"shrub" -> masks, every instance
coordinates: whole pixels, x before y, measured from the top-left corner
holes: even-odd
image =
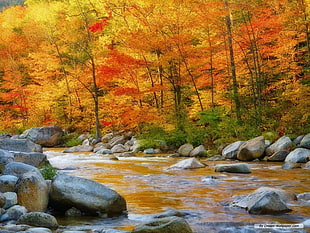
[[[69,147],[71,147],[79,145],[83,142],[82,141],[78,139],[78,135],[79,136],[77,133],[71,133],[73,134],[68,134],[63,136],[62,139],[64,146]]]
[[[45,180],[50,180],[55,176],[56,176],[58,172],[56,168],[52,167],[49,163],[48,165],[45,165],[42,169],[41,167],[40,171]]]

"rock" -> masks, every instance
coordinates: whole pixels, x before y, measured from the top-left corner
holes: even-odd
[[[0,149],[11,151],[26,152],[38,152],[42,153],[42,151],[43,151],[41,146],[35,143],[28,139],[3,139],[5,140],[0,140]]]
[[[281,189],[277,188],[267,187],[261,187],[257,189],[252,193],[257,193],[267,191],[272,191],[277,193],[283,201],[288,202],[297,200],[297,196],[294,192]]]
[[[102,143],[103,142],[107,142],[113,138],[114,136],[114,134],[113,133],[109,133],[105,135],[101,138]]]
[[[237,154],[239,149],[241,145],[245,143],[244,141],[239,141],[235,142],[225,147],[222,151],[222,156],[226,159],[237,159]]]
[[[65,174],[59,174],[53,178],[51,187],[50,198],[51,205],[56,209],[64,210],[74,207],[86,213],[94,215],[103,214],[114,215],[118,215],[126,210],[126,202],[123,197],[113,190],[95,181],[89,180],[83,178],[70,176]]]
[[[43,178],[39,170],[35,167],[33,167],[33,166],[18,162],[13,162],[6,165],[4,171],[3,170],[3,175],[8,175],[15,176],[19,178],[20,178],[26,173],[31,172],[29,173],[34,173],[38,176]]]
[[[17,184],[18,177],[10,175],[3,175],[1,176],[0,177],[0,192],[4,193],[7,192],[14,192],[16,187],[16,182]]]
[[[16,163],[17,162],[25,163],[26,164],[39,168],[49,164],[49,162],[47,159],[46,155],[42,153],[34,152],[29,153],[25,152],[13,152]]]
[[[109,139],[109,144],[110,144],[112,148],[117,145],[121,144],[122,146],[125,142],[125,138],[122,134],[121,136],[117,136],[113,137],[110,141]]]
[[[221,161],[225,160],[225,157],[221,155],[215,155],[207,159],[207,161]]]
[[[275,153],[279,151],[284,151],[282,150],[290,151],[293,145],[293,143],[290,138],[286,136],[282,136],[282,137],[278,139],[275,143],[271,144],[270,146],[266,148],[266,152],[265,150],[267,156],[270,156]]]
[[[25,233],[52,233],[52,231],[50,229],[41,227],[37,227],[35,228],[31,228],[25,231]]]
[[[282,151],[278,151],[271,155],[271,156],[267,158],[267,161],[272,162],[283,162],[289,153],[289,151],[281,150]]]
[[[32,226],[44,227],[52,229],[56,229],[59,226],[57,221],[55,217],[49,214],[44,213],[40,212],[30,212],[32,213],[27,213],[23,215],[18,219],[17,224],[26,224]]]
[[[65,153],[83,152],[89,152],[93,151],[93,146],[89,145],[77,145],[79,146],[74,146],[66,149],[62,152]]]
[[[189,156],[192,157],[198,157],[205,156],[206,154],[206,150],[204,146],[203,145],[199,145],[201,146],[196,147],[190,152]]]
[[[182,156],[185,156],[186,157],[190,155],[190,153],[194,148],[192,144],[185,144],[181,146],[180,146],[177,152]]]
[[[304,167],[306,169],[310,169],[310,161],[306,163]]]
[[[9,151],[0,149],[0,173],[2,173],[6,164],[7,164],[14,161],[14,155],[11,153]]]
[[[137,140],[135,140],[133,144],[130,148],[131,151],[135,153],[138,153],[140,151],[141,145],[141,141]]]
[[[28,139],[35,143],[40,145],[44,147],[50,147],[57,146],[61,141],[62,137],[64,134],[63,130],[60,127],[56,126],[47,126],[45,127],[37,127],[29,129],[23,132],[19,137],[19,138],[24,139]]]
[[[235,164],[217,164],[215,167],[215,172],[221,172],[238,173],[251,173],[251,170],[248,164],[244,163],[239,163]]]
[[[74,207],[73,207],[69,209],[65,212],[65,216],[72,217],[78,217],[82,216],[82,212],[76,208]]]
[[[301,193],[297,195],[297,199],[300,200],[306,201],[310,201],[310,192],[304,192],[306,193]]]
[[[119,230],[109,229],[106,230],[102,230],[97,232],[96,230],[96,233],[132,233],[128,231]]]
[[[273,191],[264,191],[262,192],[258,192],[250,194],[249,195],[240,197],[231,203],[232,208],[233,207],[239,207],[244,208],[251,214],[277,214],[289,212],[291,211],[277,193]]]
[[[4,194],[2,193],[0,193],[0,208],[3,208],[5,206],[6,202],[6,198]]]
[[[49,199],[49,192],[48,187],[44,179],[41,174],[39,175],[35,172],[29,172],[22,175],[19,179],[16,186],[16,191],[18,198],[18,203],[21,205],[26,207],[29,212],[45,212],[47,208]]]
[[[296,149],[289,153],[285,160],[285,162],[298,163],[305,163],[309,161],[310,151],[309,149],[301,148],[296,148]]]
[[[121,144],[116,144],[118,145],[114,145],[111,149],[112,153],[122,153],[128,151],[128,148]]]
[[[286,162],[286,163],[282,165],[282,169],[292,169],[301,168],[301,164],[299,163]]]
[[[155,154],[155,150],[152,148],[147,148],[149,149],[146,149],[142,152],[145,154]]]
[[[192,231],[190,227],[186,221],[182,218],[178,217],[165,217],[167,218],[162,218],[148,221],[148,222],[137,225],[132,232],[133,233],[192,233]]]
[[[178,210],[172,209],[170,210],[169,210],[165,212],[157,214],[156,214],[152,217],[157,218],[162,218],[174,216],[179,217],[184,217],[185,215],[184,213]]]
[[[265,141],[263,136],[261,136],[250,140],[242,144],[239,149],[237,155],[237,159],[243,161],[251,161],[255,159],[259,158],[264,154],[265,148]]]
[[[299,136],[293,140],[293,143],[297,146],[301,145],[300,144],[300,143],[304,137],[306,135],[301,135]]]
[[[310,149],[310,133],[309,133],[305,135],[301,141],[299,146],[303,148],[305,148]]]
[[[168,168],[171,169],[191,169],[200,168],[207,167],[205,166],[207,165],[203,164],[196,159],[194,158],[188,158],[190,159],[186,159],[181,161],[176,164],[173,165]]]
[[[5,204],[3,207],[5,209],[7,209],[15,205],[17,205],[18,202],[17,195],[15,192],[7,192],[3,194],[6,199]]]
[[[306,227],[310,228],[310,219],[308,219],[304,221],[300,224],[302,224]]]
[[[20,218],[23,215],[27,213],[27,209],[23,206],[18,205],[14,205],[5,212],[0,218],[0,222],[10,220],[16,220]]]
[[[102,148],[96,151],[97,152],[93,151],[97,154],[112,154],[113,152],[109,149]]]

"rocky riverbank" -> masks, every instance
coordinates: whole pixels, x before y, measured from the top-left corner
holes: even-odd
[[[62,232],[57,230],[58,224],[56,218],[52,215],[56,211],[69,216],[97,215],[103,217],[118,216],[126,213],[126,201],[121,195],[101,184],[93,181],[60,173],[51,180],[44,180],[40,172],[39,168],[50,163],[42,151],[42,145],[37,144],[34,136],[30,139],[23,136],[0,139],[0,166],[1,170],[0,183],[2,205],[0,220],[6,232]],[[308,169],[310,152],[309,147],[310,133],[294,141],[287,137],[283,137],[271,144],[262,137],[258,137],[246,142],[237,142],[223,148],[219,155],[208,160],[228,160],[237,162],[228,165],[218,162],[214,168],[215,172],[238,173],[251,173],[251,169],[246,162],[256,160],[279,161],[283,164],[283,168],[289,166],[293,168]],[[239,196],[230,203],[231,208],[245,208],[249,214],[280,214],[290,212],[289,201],[298,199],[298,195],[286,193],[286,190],[278,189],[259,189],[245,196]],[[64,152],[84,151],[87,146],[89,151],[110,159],[116,159],[123,156],[134,156],[139,150],[139,141],[135,139],[133,135],[118,135],[110,134],[104,136],[99,143],[86,136],[81,146],[71,148]],[[169,233],[180,232],[192,232],[188,224],[182,216],[170,213],[162,215],[160,219],[156,217],[144,223],[137,225],[132,232],[147,233],[165,232]],[[198,158],[205,154],[203,145],[195,148],[189,144],[185,144],[174,153],[168,155],[187,157],[193,157],[181,161],[177,164],[173,165],[168,169],[188,169],[203,168],[208,165],[200,162]],[[143,151],[147,156],[164,150],[166,146],[162,142],[162,148],[150,148]],[[45,138],[52,137],[57,146],[59,140],[55,140],[54,132],[50,128],[46,131],[53,133],[41,133]],[[127,231],[113,230],[109,231],[98,230],[94,232],[111,232],[115,233]],[[41,140],[45,143],[47,143],[47,139]],[[212,176],[209,181],[214,181]],[[36,137],[40,138],[39,132]],[[291,195],[291,199],[286,197]]]

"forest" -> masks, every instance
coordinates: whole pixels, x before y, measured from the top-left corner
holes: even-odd
[[[0,13],[0,126],[1,132],[21,133],[26,128],[47,125],[58,125],[70,132],[91,132],[97,138],[109,131],[127,130],[155,137],[164,135],[175,144],[186,142],[197,144],[203,143],[211,147],[224,141],[228,142],[236,138],[244,139],[270,132],[279,135],[298,135],[310,132],[310,0],[168,0],[164,1],[152,0],[87,0],[26,0],[24,5],[7,7]]]

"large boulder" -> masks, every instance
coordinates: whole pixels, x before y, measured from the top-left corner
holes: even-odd
[[[29,212],[45,212],[47,208],[49,199],[49,193],[48,186],[46,182],[42,176],[32,172],[28,172],[23,175],[18,181],[16,187],[16,191],[18,198],[18,203],[23,206],[26,207]]]
[[[182,156],[189,156],[191,151],[194,149],[193,145],[191,144],[187,144],[189,143],[185,144],[179,147],[179,148],[177,152]]]
[[[36,152],[26,153],[28,152],[13,152],[14,157],[16,162],[20,162],[23,163],[39,168],[49,164],[49,162],[47,159],[46,155],[42,153]]]
[[[2,173],[6,164],[7,164],[14,161],[14,157],[13,154],[6,150],[4,150],[0,149],[0,173]]]
[[[188,158],[190,159],[186,159],[179,162],[169,167],[169,169],[191,169],[200,168],[207,167],[205,166],[207,165],[203,164],[196,159],[194,158]]]
[[[202,145],[199,146],[194,148],[190,153],[190,157],[196,157],[205,156],[207,151],[206,150],[204,146]]]
[[[283,162],[286,158],[289,153],[289,151],[283,150],[279,151],[278,151],[273,154],[269,157],[268,156],[267,161],[274,162]]]
[[[231,203],[232,208],[233,207],[238,207],[246,209],[250,214],[277,214],[284,213],[292,211],[291,210],[285,203],[278,194],[274,191],[263,191],[261,192],[255,192],[251,194],[245,196],[241,196]]]
[[[26,164],[18,162],[12,162],[8,164],[4,167],[3,175],[8,175],[15,176],[19,178],[21,178],[24,174],[29,172],[32,173],[36,173],[37,176],[41,176],[43,178],[40,172],[40,170],[33,166]]]
[[[23,215],[18,219],[17,224],[24,224],[32,226],[44,227],[52,229],[56,229],[59,226],[57,221],[55,217],[49,214],[44,213],[40,212],[30,212],[32,213],[27,213]]]
[[[310,133],[306,134],[308,135],[305,135],[301,141],[299,146],[303,148],[305,148],[310,149]]]
[[[51,186],[50,197],[50,203],[55,209],[66,210],[74,207],[88,214],[94,215],[103,214],[114,215],[118,215],[126,210],[126,202],[124,198],[119,194],[113,190],[95,181],[89,180],[82,178],[78,177],[70,176],[66,174],[59,174],[53,178]]]
[[[307,163],[305,162],[309,161],[310,155],[310,150],[303,148],[296,148],[296,149],[289,153],[286,158],[285,161],[285,162],[296,163]]]
[[[267,156],[270,156],[277,152],[282,151],[290,151],[293,145],[293,144],[292,140],[288,137],[287,136],[283,136],[280,138],[275,142],[268,147],[267,147],[265,152]]]
[[[252,193],[258,193],[266,191],[273,191],[277,193],[283,201],[288,202],[297,200],[297,196],[296,193],[292,192],[293,191],[288,191],[283,189],[270,187],[261,187],[257,189]]]
[[[261,136],[250,140],[242,144],[239,149],[237,155],[237,159],[243,161],[251,161],[258,158],[262,157],[263,153],[264,155],[266,144],[265,146],[265,141],[263,136]]]
[[[150,221],[137,225],[132,232],[133,233],[192,233],[192,231],[188,223],[182,218],[173,216],[174,217],[169,217],[150,220]]]
[[[62,137],[64,134],[63,130],[60,127],[56,126],[49,126],[45,127],[37,127],[29,129],[23,132],[19,137],[19,138],[24,139],[29,139],[35,143],[45,147],[50,147],[57,146],[61,141]]]
[[[215,167],[215,172],[221,172],[238,173],[251,173],[251,170],[248,164],[244,163],[239,163],[235,164],[217,164]]]
[[[239,149],[241,145],[245,143],[244,141],[238,141],[236,142],[235,142],[225,147],[222,151],[222,155],[223,155],[225,159],[237,159],[237,154]]]
[[[11,151],[26,152],[42,152],[43,151],[41,146],[35,143],[28,139],[2,139],[4,140],[0,140],[0,149]]]

